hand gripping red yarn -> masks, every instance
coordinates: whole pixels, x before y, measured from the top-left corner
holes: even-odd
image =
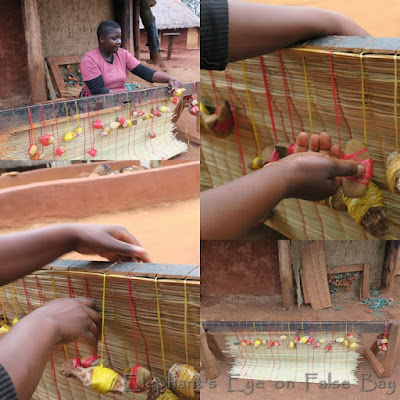
[[[362,160],[356,156],[360,154],[367,151],[367,149],[363,149],[359,151],[354,153],[345,155],[343,156],[343,160],[353,160],[365,166],[365,172],[363,176],[359,178],[351,177],[352,176],[346,177],[346,179],[353,180],[362,184],[367,185],[368,185],[373,175],[373,159],[369,158],[365,160]]]

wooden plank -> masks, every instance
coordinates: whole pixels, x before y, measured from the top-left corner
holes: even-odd
[[[387,241],[386,248],[384,264],[382,272],[381,284],[383,289],[386,289],[389,293],[392,289],[394,281],[394,277],[396,276],[398,265],[397,265],[400,258],[400,241]]]
[[[364,264],[364,270],[363,268],[361,287],[360,294],[360,298],[361,300],[365,299],[369,297],[370,283],[370,272],[371,268],[369,264]]]
[[[374,370],[378,377],[383,377],[385,373],[385,371],[381,363],[377,358],[375,354],[371,351],[372,350],[368,347],[364,349],[364,355],[365,357],[369,362],[371,366]]]
[[[69,100],[62,100],[54,102],[48,102],[41,105],[35,105],[29,106],[33,122],[35,127],[43,126],[42,109],[45,122],[54,120],[54,106],[57,119],[66,118],[66,109],[70,118],[76,118],[77,113],[76,108],[78,104],[78,111],[80,115],[85,116],[89,112],[113,109],[117,103],[126,107],[129,101],[131,110],[135,106],[148,100],[157,98],[162,99],[170,97],[169,87],[165,86],[159,86],[150,88],[113,94],[101,95]],[[30,129],[30,124],[28,112],[28,107],[21,107],[12,109],[0,110],[0,135],[8,134]],[[193,83],[186,83],[182,85],[186,90],[186,94],[192,94],[199,85],[198,81]]]
[[[224,359],[226,358],[225,355],[220,348],[216,339],[214,335],[212,334],[207,333],[206,336],[207,336],[207,340],[208,346],[211,351],[217,360],[218,359]],[[203,327],[200,328],[204,329]]]
[[[304,281],[304,278],[302,270],[300,270],[301,285],[303,293],[304,303],[305,304],[310,304],[310,300],[308,295],[307,288]]]
[[[301,253],[302,267],[304,276],[304,280],[310,300],[312,308],[316,310],[331,307],[331,303],[328,282],[326,278],[327,272],[323,245],[323,241],[316,241],[311,244],[301,249]]]
[[[387,347],[387,351],[382,362],[382,366],[385,371],[383,377],[390,377],[397,362],[398,362],[400,354],[400,324],[393,324],[390,330],[389,341]]]
[[[122,47],[128,51],[132,54],[134,54],[135,48],[134,49],[132,30],[133,32],[133,16],[132,18],[133,10],[133,0],[118,0],[118,22],[121,26],[122,33],[121,42]]]
[[[65,95],[65,83],[62,76],[61,72],[57,63],[52,57],[48,57],[47,60],[48,63],[51,71],[53,75],[55,84],[55,88],[60,94],[63,98]]]
[[[216,360],[214,356],[208,346],[206,333],[201,325],[200,330],[200,345],[201,363],[206,375],[207,379],[214,379],[218,377],[218,373]]]
[[[278,253],[281,288],[283,307],[287,309],[294,307],[294,297],[293,278],[293,274],[292,263],[290,253],[290,240],[278,240]]]
[[[356,264],[354,265],[332,266],[327,266],[327,273],[330,274],[340,273],[349,272],[358,272],[363,271],[364,267],[364,264]]]
[[[347,52],[369,54],[386,54],[391,55],[397,53],[400,47],[400,38],[385,38],[363,37],[358,37],[354,36],[349,37],[341,36],[328,36],[308,41],[307,41],[296,46],[296,48],[305,49],[311,49]]]
[[[207,332],[214,333],[218,332],[227,333],[232,333],[245,329],[243,327],[257,325],[257,331],[268,332],[269,327],[277,327],[279,331],[285,331],[289,329],[293,332],[299,329],[299,326],[306,331],[314,331],[315,327],[326,332],[336,332],[345,331],[347,323],[348,327],[351,323],[351,327],[354,332],[359,334],[364,333],[375,333],[380,334],[385,331],[386,323],[385,321],[367,321],[363,320],[335,321],[305,321],[299,316],[298,320],[294,321],[294,320],[289,321],[285,320],[279,321],[220,321],[203,321],[201,322]],[[389,330],[394,323],[400,324],[399,320],[388,321],[387,327]]]
[[[40,20],[37,2],[36,0],[22,0],[22,7],[23,21],[25,33],[25,38],[27,51],[28,67],[31,97],[31,102],[35,103],[47,100],[46,80],[42,43]]]
[[[140,10],[140,0],[133,0],[133,21],[134,43],[134,54],[137,59],[140,60],[140,26],[139,22]]]

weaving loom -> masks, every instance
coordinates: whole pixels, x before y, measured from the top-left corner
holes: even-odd
[[[379,333],[376,342],[383,342],[386,350],[386,343],[394,343],[388,346],[391,352],[390,358],[395,357],[398,351],[399,340],[397,323],[329,321],[314,322],[292,321],[271,321],[267,322],[255,321],[240,322],[236,321],[210,322],[202,322],[207,333],[223,333],[225,337],[227,353],[232,360],[232,365],[230,373],[232,378],[287,382],[307,382],[306,374],[317,374],[309,382],[315,383],[336,381],[343,383],[357,384],[356,371],[360,356],[356,349],[360,348],[358,334],[365,333]],[[373,364],[372,350],[365,349],[365,355]],[[390,376],[393,366],[393,362],[384,372],[386,376]],[[383,344],[374,344],[374,354],[382,348]]]
[[[199,366],[200,268],[192,265],[175,265],[93,262],[69,260],[57,260],[37,272],[0,289],[3,322],[9,325],[16,316],[22,317],[43,304],[57,297],[87,297],[93,299],[104,323],[104,340],[99,343],[99,354],[104,365],[118,373],[122,380],[125,375],[128,382],[134,372],[130,368],[140,366],[153,377],[152,382],[164,381],[169,382],[170,388],[181,398],[198,398],[199,394],[194,382],[186,386],[182,382],[189,383]],[[73,343],[67,346],[60,345],[55,347],[34,395],[33,399],[98,399],[101,395],[89,387],[84,386],[79,379],[65,377],[65,366],[74,359],[89,356],[84,345]],[[159,392],[150,386],[150,390],[143,389],[143,393],[135,393],[133,398],[172,400],[177,399],[171,391]],[[187,377],[171,375],[176,368],[187,368]],[[119,398],[132,398],[132,390],[123,393]],[[105,398],[116,398],[110,392]]]
[[[0,111],[0,159],[13,159],[24,160],[28,159],[64,160],[165,159],[171,158],[187,150],[188,145],[175,137],[174,113],[175,105],[170,98],[169,87],[158,87],[149,89],[96,96],[36,105],[20,108]],[[197,83],[183,84],[186,96],[194,95],[197,91]],[[179,110],[175,110],[179,114],[185,103],[181,101]]]
[[[276,145],[287,147],[293,144],[298,133],[304,130],[310,134],[326,131],[344,150],[349,139],[358,139],[364,144],[374,162],[373,181],[381,191],[389,225],[389,232],[385,238],[396,238],[400,236],[400,198],[397,186],[399,182],[398,97],[398,50],[400,46],[400,39],[345,37],[333,36],[307,42],[298,46],[265,56],[230,64],[224,72],[202,72],[201,79],[202,102],[208,107],[217,108],[223,104],[228,104],[232,112],[231,133],[220,134],[216,131],[202,130],[202,190],[218,186],[251,172],[263,156],[263,151]],[[291,239],[363,239],[373,237],[361,226],[358,206],[347,212],[332,209],[327,205],[294,199],[281,201],[265,223]]]

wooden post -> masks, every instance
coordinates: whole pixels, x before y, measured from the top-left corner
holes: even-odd
[[[360,296],[361,300],[363,300],[369,297],[370,283],[370,271],[371,269],[369,264],[364,264],[364,266],[362,274],[362,281],[361,285]]]
[[[133,36],[133,0],[118,0],[118,22],[121,26],[122,30],[122,47],[128,51],[132,54],[134,53]]]
[[[384,264],[382,272],[382,278],[381,280],[382,288],[387,290],[389,293],[392,289],[394,280],[397,270],[397,261],[400,256],[400,241],[388,241],[386,246],[386,250]]]
[[[139,22],[140,10],[140,0],[133,0],[133,32],[134,38],[133,36],[134,46],[134,54],[137,59],[140,60],[140,26]]]
[[[44,65],[44,61],[41,32],[40,19],[36,0],[21,0],[26,45],[27,49],[28,67],[29,80],[30,84],[31,102],[34,103],[42,102],[47,100],[46,79]]]
[[[201,360],[202,366],[208,379],[214,379],[218,377],[217,363],[215,358],[213,354],[208,346],[207,337],[204,329],[201,323],[200,325],[200,342]]]
[[[294,307],[294,297],[293,278],[293,274],[291,258],[290,253],[290,240],[278,240],[278,250],[279,266],[281,285],[282,299],[284,308],[290,308]]]

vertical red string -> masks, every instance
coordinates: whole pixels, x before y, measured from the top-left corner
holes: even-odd
[[[60,146],[59,131],[58,127],[58,123],[56,109],[54,102],[52,105],[53,105],[53,109],[55,121],[56,126],[57,140],[57,145]]]
[[[67,275],[68,288],[69,292],[69,297],[71,298],[75,297],[75,295],[72,286],[71,282],[70,277],[71,276]],[[76,358],[80,358],[79,356],[79,352],[76,340],[74,344],[75,348]]]

